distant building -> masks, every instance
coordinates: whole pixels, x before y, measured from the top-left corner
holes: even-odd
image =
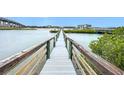
[[[111,30],[111,31],[117,28],[113,27],[92,27],[92,29],[99,31],[107,31]]]
[[[73,30],[77,27],[75,26],[63,26],[63,29],[66,30]]]
[[[84,29],[91,28],[93,26],[89,24],[84,24],[82,25],[78,25],[77,28],[80,29]]]
[[[52,28],[52,25],[48,25],[47,27],[50,28]]]

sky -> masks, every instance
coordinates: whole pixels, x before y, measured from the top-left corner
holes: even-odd
[[[39,26],[50,25],[65,26],[75,26],[83,24],[91,24],[92,26],[99,27],[113,27],[124,26],[124,17],[7,17],[7,18],[21,23],[25,25],[34,26]]]

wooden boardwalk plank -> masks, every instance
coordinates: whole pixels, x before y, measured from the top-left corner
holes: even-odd
[[[56,46],[53,50],[50,56],[50,59],[48,59],[41,72],[39,73],[42,75],[75,75],[76,73],[72,63],[70,59],[69,60],[68,51],[66,49],[63,36],[62,33],[63,32],[61,32],[57,42],[56,45]]]

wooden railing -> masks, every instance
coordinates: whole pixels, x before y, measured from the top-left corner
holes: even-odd
[[[93,75],[97,75],[95,74],[102,75],[120,75],[124,74],[124,72],[120,69],[114,65],[109,62],[108,62],[102,58],[94,54],[93,54],[85,49],[79,44],[70,38],[63,32],[65,42],[67,50],[68,50],[70,59],[71,59],[73,64],[75,68],[76,73],[80,75],[80,74]]]
[[[28,74],[30,75],[35,74],[39,74],[43,67],[46,61],[46,60],[50,58],[50,54],[52,50],[55,46],[57,40],[59,36],[59,32],[60,33],[59,31],[55,36],[42,43],[32,47],[30,49],[24,50],[21,52],[4,60],[0,61],[0,72],[1,76],[3,74],[18,75],[24,75],[22,74],[26,75]]]

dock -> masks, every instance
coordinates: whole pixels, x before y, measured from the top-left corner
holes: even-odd
[[[112,64],[106,60],[102,58],[97,55],[93,54],[88,51],[81,45],[77,43],[77,42],[70,38],[68,36],[61,28],[54,36],[45,41],[33,46],[14,55],[1,61],[0,62],[0,75],[123,75],[124,73],[124,71]]]
[[[67,50],[65,46],[64,39],[61,31],[60,34],[60,35],[57,42],[56,41],[56,45],[52,52],[50,56],[50,59],[47,60],[41,72],[40,71],[40,75],[75,75],[76,73],[71,60],[70,61],[69,56]]]

